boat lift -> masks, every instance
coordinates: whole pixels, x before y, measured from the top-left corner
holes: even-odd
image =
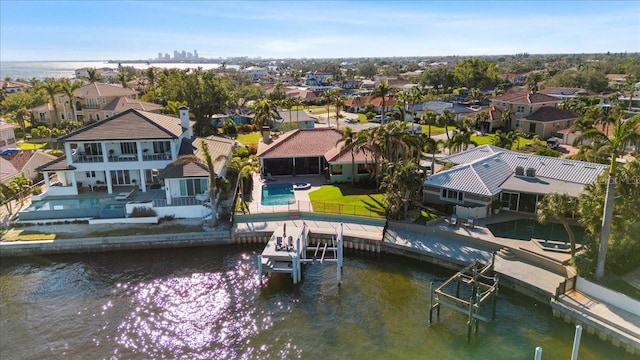
[[[301,281],[301,264],[319,262],[320,264],[327,262],[331,263],[336,262],[337,280],[340,284],[342,280],[343,252],[343,223],[336,230],[336,235],[331,238],[330,242],[318,243],[313,246],[309,245],[309,229],[307,224],[303,222],[301,227],[289,228],[289,234],[297,234],[295,235],[287,235],[288,232],[286,223],[274,231],[261,255],[258,255],[258,274],[260,282],[262,283],[263,274],[271,275],[273,273],[291,273],[294,285]]]

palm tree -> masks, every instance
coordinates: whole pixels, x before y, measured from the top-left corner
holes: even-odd
[[[345,149],[350,148],[351,155],[352,161],[352,171],[351,182],[353,186],[355,183],[355,152],[359,151],[356,146],[358,139],[357,133],[353,132],[352,128],[347,126],[343,130],[343,137],[336,142],[336,146],[342,142],[341,151]]]
[[[4,205],[9,216],[11,217],[13,214],[13,200],[17,194],[14,188],[6,184],[0,183],[0,204]]]
[[[421,117],[420,124],[429,126],[428,127],[428,137],[431,138],[431,126],[436,124],[438,116],[435,112],[430,109],[425,109],[422,114]]]
[[[504,132],[501,130],[497,130],[492,140],[492,145],[510,150],[514,144],[517,140],[515,133],[511,131],[509,132]]]
[[[412,88],[411,89],[409,93],[409,99],[411,104],[411,108],[412,120],[415,122],[416,115],[415,108],[416,103],[422,100],[423,94],[422,90],[418,87],[416,86]]]
[[[227,158],[225,155],[220,155],[215,158],[217,159],[212,159],[210,152],[206,143],[204,141],[202,144],[202,153],[209,172],[209,193],[211,206],[212,210],[212,214],[211,223],[214,224],[216,223],[216,218],[214,213],[217,209],[216,198],[217,200],[217,182],[218,174],[215,173],[214,163]]]
[[[117,80],[121,83],[122,87],[126,89],[128,86],[128,82],[130,79],[130,78],[126,70],[125,69],[121,69],[118,73],[117,76]]]
[[[384,125],[385,121],[386,101],[386,97],[390,95],[392,91],[387,81],[383,81],[371,92],[371,99],[378,97],[382,97],[381,106],[382,106],[381,113],[382,119],[381,121]]]
[[[61,89],[69,99],[69,102],[73,116],[73,121],[77,121],[77,117],[75,109],[74,100],[74,91],[78,89],[82,86],[82,82],[78,81],[72,82],[67,79],[63,79],[61,86]]]
[[[613,133],[610,138],[604,133],[594,129],[586,131],[577,138],[576,141],[582,141],[582,139],[593,140],[600,140],[605,146],[609,146],[612,151],[609,168],[607,182],[607,186],[604,205],[599,250],[595,277],[601,280],[604,276],[606,255],[612,222],[615,191],[617,158],[618,152],[622,152],[627,145],[631,143],[640,141],[640,117],[637,116],[624,121],[620,115],[613,124]]]
[[[51,126],[53,126],[53,123],[58,122],[59,118],[56,99],[56,95],[60,90],[60,82],[53,78],[47,78],[42,82],[40,84],[40,88],[44,90],[48,96],[51,104],[53,108],[55,121],[52,121]]]
[[[568,220],[569,216],[576,210],[576,203],[575,199],[566,194],[554,193],[546,194],[538,206],[536,213],[538,221],[543,224],[547,223],[552,219],[559,221],[563,226],[569,237],[571,250],[571,259],[575,259],[576,245],[575,236]]]
[[[86,78],[90,83],[94,83],[99,81],[102,80],[102,76],[99,74],[95,68],[88,68],[87,70],[87,74]]]
[[[346,97],[342,96],[337,96],[334,100],[333,104],[336,108],[335,107],[336,117],[336,129],[339,129],[339,119],[343,116],[339,113],[341,112],[345,102]]]
[[[254,125],[259,129],[270,128],[271,122],[280,117],[276,104],[274,102],[267,99],[263,99],[254,103],[252,111],[250,113],[254,115],[253,121]]]
[[[507,109],[502,112],[501,120],[505,125],[506,130],[509,131],[511,130],[511,123],[514,117],[514,113],[511,109]]]

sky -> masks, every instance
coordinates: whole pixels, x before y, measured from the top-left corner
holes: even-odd
[[[640,52],[640,1],[494,1],[278,1],[34,1],[0,0],[0,61],[79,60],[143,60],[156,58],[159,52],[173,54],[173,50],[197,51],[201,58],[221,58],[241,56],[271,58],[313,58],[478,55],[577,53]]]

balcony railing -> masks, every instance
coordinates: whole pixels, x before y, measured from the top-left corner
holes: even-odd
[[[143,161],[150,161],[167,160],[171,160],[171,154],[169,153],[166,153],[162,154],[143,154]]]
[[[155,207],[178,206],[182,206],[201,205],[205,202],[197,200],[195,196],[189,196],[187,197],[173,197],[171,200],[171,204],[168,204],[166,199],[153,199],[153,206]]]
[[[104,162],[103,156],[101,155],[95,155],[77,154],[79,155],[74,155],[72,158],[74,163],[95,163]]]
[[[119,155],[112,155],[108,156],[109,162],[131,162],[138,161],[138,158],[136,154],[121,154]]]

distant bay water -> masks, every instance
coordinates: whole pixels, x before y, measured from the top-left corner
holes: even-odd
[[[43,79],[48,77],[57,78],[71,78],[75,77],[75,70],[88,67],[93,68],[109,68],[116,69],[119,64],[102,61],[2,61],[0,64],[0,79],[4,79],[8,77],[12,79],[33,79],[31,78]],[[131,66],[137,69],[145,70],[149,67],[166,68],[177,68],[181,69],[202,67],[203,70],[216,69],[222,65],[215,63],[152,63],[139,62],[133,63],[121,62],[121,66]],[[226,65],[228,67],[237,69],[238,65]]]

